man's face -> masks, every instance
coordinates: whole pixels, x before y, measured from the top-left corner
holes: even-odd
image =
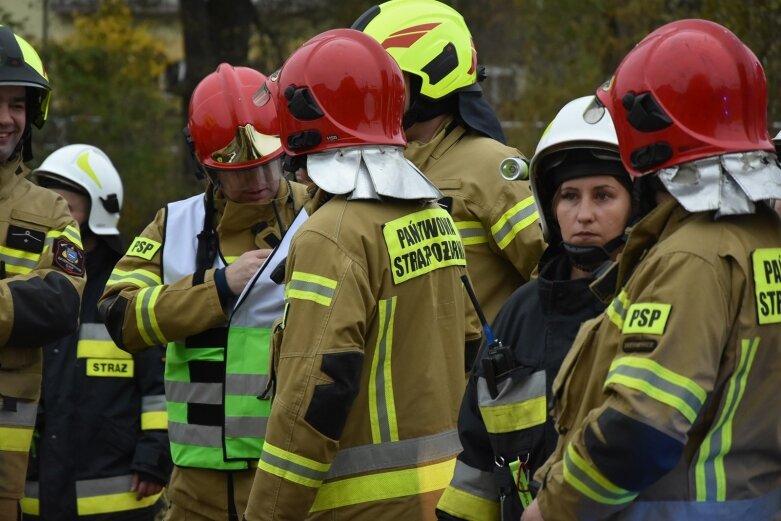
[[[86,194],[60,188],[51,188],[51,190],[62,196],[68,204],[71,215],[78,223],[81,226],[88,222],[91,208],[91,202],[90,197]]]
[[[11,156],[16,148],[22,137],[26,122],[26,106],[25,87],[21,86],[9,86],[5,85],[0,87],[0,163],[5,163]]]
[[[221,189],[226,198],[237,203],[248,203],[269,201],[275,197],[278,190],[281,177],[281,162],[278,158],[268,163],[253,168],[238,170],[215,170]]]

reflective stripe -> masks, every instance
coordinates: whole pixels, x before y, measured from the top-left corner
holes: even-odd
[[[166,409],[166,399],[165,395],[147,395],[142,397],[142,401],[141,408],[142,412],[165,411]]]
[[[457,431],[453,430],[442,433],[387,443],[365,445],[339,450],[336,455],[326,478],[330,480],[345,476],[409,466],[418,465],[454,456],[462,450]]]
[[[55,240],[63,236],[83,250],[83,246],[79,229],[69,225],[64,229],[62,230],[50,230],[46,235],[44,243],[44,250],[50,249]]]
[[[695,470],[696,486],[696,501],[726,501],[726,477],[724,465],[724,459],[732,447],[732,426],[735,415],[743,397],[747,381],[760,341],[759,336],[751,339],[742,339],[741,344],[740,355],[736,369],[729,381],[723,407],[718,419],[704,439],[700,447]]]
[[[459,490],[470,494],[493,502],[498,500],[498,490],[493,473],[485,471],[472,467],[461,461],[457,460],[453,477],[450,484],[453,487]]]
[[[292,275],[290,280],[286,286],[285,295],[286,299],[295,299],[308,300],[326,306],[330,306],[337,286],[337,281],[329,278],[307,273],[295,271]]]
[[[166,411],[157,411],[153,412],[141,412],[141,430],[166,430],[168,427],[168,416]]]
[[[101,323],[85,323],[80,326],[79,335],[79,340],[77,346],[77,358],[125,359],[133,359],[131,354],[118,348],[110,337],[105,325]]]
[[[437,504],[436,508],[454,517],[471,521],[492,521],[500,519],[499,500],[489,500],[469,493],[463,490],[455,488],[452,484],[446,488]]]
[[[395,295],[389,299],[385,299],[378,302],[378,322],[380,326],[378,333],[371,369],[368,386],[369,396],[369,411],[373,444],[399,440],[398,429],[393,391],[391,360],[396,299]]]
[[[611,322],[617,326],[619,330],[623,330],[624,321],[626,317],[627,310],[629,306],[628,296],[625,290],[622,289],[618,296],[614,298],[611,304],[607,307],[606,312]]]
[[[166,340],[158,326],[154,309],[157,298],[162,290],[163,286],[156,286],[142,289],[137,293],[136,308],[136,322],[140,334],[147,345],[159,345],[166,344]]]
[[[36,402],[27,400],[16,400],[14,411],[5,410],[3,406],[4,402],[4,398],[0,395],[0,426],[29,427],[33,427],[35,424],[38,406]]]
[[[226,374],[225,390],[225,394],[241,396],[258,396],[264,391],[269,379],[269,375],[237,374]]]
[[[496,242],[500,249],[504,249],[515,237],[517,234],[537,220],[539,216],[533,196],[529,196],[521,201],[505,212],[491,228],[492,233]]]
[[[225,436],[235,438],[260,438],[265,437],[268,421],[268,417],[225,417]]]
[[[477,382],[478,405],[488,433],[506,433],[524,429],[545,423],[547,417],[546,404],[545,371],[537,371],[522,381],[503,380],[499,385],[499,393],[495,399],[491,398],[485,378],[480,377]]]
[[[630,356],[625,356],[612,361],[604,386],[618,384],[638,391],[659,402],[674,408],[684,416],[690,424],[694,422],[706,398],[706,392],[694,381],[664,367],[653,360]]]
[[[9,275],[20,275],[27,274],[37,267],[40,260],[41,254],[28,252],[0,245],[0,258],[6,265],[6,270]]]
[[[680,520],[693,521],[760,521],[778,520],[778,514],[781,510],[781,488],[777,488],[764,496],[721,501],[696,502],[692,501],[662,501],[654,500],[644,501],[639,499],[635,501],[619,514],[610,519],[618,521]]]
[[[77,512],[79,516],[106,514],[149,507],[155,504],[160,496],[161,492],[137,501],[135,492],[130,492],[132,475],[79,481],[76,482],[77,506]]]
[[[395,498],[422,494],[439,490],[445,490],[453,473],[455,459],[450,459],[446,461],[419,467],[385,472],[350,478],[324,483],[319,489],[313,505],[309,511],[314,512],[358,504],[380,501]]]
[[[132,284],[140,288],[144,288],[162,285],[161,277],[147,270],[139,269],[131,271],[125,271],[114,268],[106,285],[108,287],[120,283],[125,283]]]
[[[221,383],[200,383],[182,382],[166,380],[165,385],[166,398],[169,402],[192,403],[209,404],[218,405],[223,403],[223,391]]]
[[[574,488],[587,497],[599,503],[611,505],[622,505],[634,501],[638,494],[621,488],[612,483],[593,466],[581,457],[570,442],[567,447],[564,457],[564,480]]]
[[[209,447],[222,449],[222,426],[211,426],[181,423],[169,420],[168,425],[168,433],[171,443],[176,443],[184,445],[193,445],[201,447]]]
[[[459,221],[455,223],[461,235],[462,241],[465,246],[486,243],[488,242],[488,234],[479,221]]]
[[[38,516],[40,515],[39,487],[38,481],[25,481],[24,497],[20,501],[20,506],[23,514]]]
[[[21,452],[27,452],[30,450],[33,433],[33,428],[13,427],[0,427],[0,451]]]
[[[266,443],[263,448],[262,454],[258,464],[258,468],[289,481],[305,486],[315,488],[320,486],[329,469],[329,464],[315,461]]]

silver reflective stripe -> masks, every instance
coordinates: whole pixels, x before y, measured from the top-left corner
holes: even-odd
[[[169,439],[172,443],[176,443],[186,445],[190,445],[221,448],[223,446],[222,439],[222,427],[218,426],[191,425],[169,421],[168,428]]]
[[[101,496],[113,494],[124,493],[130,492],[132,477],[131,475],[124,475],[115,477],[76,481],[76,493],[78,498]]]
[[[39,482],[35,481],[27,481],[25,484],[24,493],[25,497],[30,498],[39,498]]]
[[[102,323],[82,323],[79,330],[79,340],[88,340],[113,341],[108,332],[106,326]]]
[[[495,241],[500,244],[505,237],[512,232],[514,226],[537,212],[537,207],[535,203],[533,203],[523,208],[507,219],[507,221],[498,231],[494,233]]]
[[[150,287],[160,285],[160,281],[139,272],[132,272],[125,274],[120,274],[113,272],[110,277],[107,285],[109,285],[124,281],[130,281],[134,280],[140,282],[139,287]]]
[[[326,475],[326,471],[320,471],[301,465],[295,463],[287,459],[281,458],[272,454],[268,450],[263,450],[260,460],[267,464],[291,473],[300,476],[319,482],[323,481]]]
[[[456,430],[446,432],[422,437],[392,442],[355,447],[339,450],[327,475],[328,479],[333,479],[344,476],[375,471],[422,464],[457,455],[462,449]]]
[[[151,305],[152,298],[157,296],[153,288],[146,288],[141,291],[141,316],[144,329],[154,343],[162,345],[167,344],[166,340],[158,336],[156,329],[152,323],[152,316],[154,312]]]
[[[165,395],[149,395],[142,397],[142,402],[141,409],[142,413],[147,412],[162,411],[166,411],[166,399]]]
[[[268,382],[269,377],[265,375],[237,374],[226,374],[225,395],[244,396],[260,396],[264,391]]]
[[[315,282],[291,279],[287,287],[292,290],[297,290],[320,295],[329,299],[333,297],[335,293],[335,289]]]
[[[499,497],[498,488],[493,473],[479,470],[466,464],[457,459],[453,477],[450,484],[453,487],[479,497],[492,501],[498,501]]]
[[[210,404],[217,405],[222,404],[223,386],[221,383],[196,383],[165,380],[165,391],[167,400],[171,402]]]
[[[391,377],[391,355],[393,339],[393,325],[396,297],[378,301],[378,319],[382,321],[378,333],[377,343],[372,364],[372,376],[369,383],[375,389],[375,403],[376,411],[370,411],[374,443],[387,443],[398,439],[398,430],[395,418],[395,404],[393,394],[392,382],[386,382],[386,376]]]
[[[484,238],[488,236],[485,230],[481,228],[460,228],[459,230],[461,237],[465,240],[471,238],[479,237],[480,238]]]
[[[268,421],[268,417],[225,417],[225,433],[226,437],[239,438],[252,438],[265,437],[266,430]]]
[[[690,501],[647,501],[635,500],[619,513],[609,518],[615,521],[654,521],[661,520],[710,521],[767,521],[779,519],[778,514],[781,510],[781,488],[778,488],[763,496],[745,499],[700,502]]]
[[[37,413],[37,403],[25,400],[16,400],[16,411],[9,411],[3,410],[4,398],[0,396],[0,426],[34,427]]]
[[[11,266],[15,266],[23,268],[33,269],[38,265],[38,260],[23,259],[0,253],[0,260],[4,261],[6,265]]]
[[[546,392],[545,386],[546,380],[545,370],[541,370],[536,372],[524,379],[519,381],[514,381],[508,378],[502,381],[498,386],[499,393],[495,399],[491,398],[485,378],[480,377],[477,382],[478,387],[477,391],[479,406],[482,407],[515,404],[527,401],[531,399],[545,396]]]

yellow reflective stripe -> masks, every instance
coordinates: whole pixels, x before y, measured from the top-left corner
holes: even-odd
[[[147,345],[165,345],[167,342],[158,325],[154,308],[157,298],[162,290],[162,286],[140,289],[137,295],[135,308],[136,314],[136,323],[140,334]]]
[[[224,259],[227,265],[229,265],[236,261],[237,260],[239,256],[225,256]]]
[[[395,296],[389,299],[381,300],[378,304],[378,323],[380,324],[372,364],[369,383],[369,403],[370,421],[373,444],[392,441],[398,441],[399,437],[394,398],[391,365],[391,360],[396,300]]]
[[[601,504],[620,505],[628,503],[634,500],[638,494],[622,488],[612,483],[595,468],[579,455],[571,443],[569,443],[566,450],[563,464],[564,480],[583,495]]]
[[[74,244],[83,249],[81,237],[79,229],[69,224],[64,230],[51,230],[47,233],[45,242],[46,248],[49,248],[52,243],[58,238],[65,237]]]
[[[310,511],[314,512],[347,506],[421,494],[445,489],[453,474],[456,459],[450,459],[442,462],[419,467],[373,474],[324,483],[319,489],[313,505]]]
[[[627,309],[629,306],[628,296],[625,290],[622,289],[618,296],[614,298],[610,305],[606,308],[606,312],[611,322],[619,328],[619,330],[623,330],[624,320],[626,316]]]
[[[625,356],[612,361],[604,386],[618,384],[641,392],[649,397],[676,409],[692,424],[706,398],[706,391],[692,380],[668,369],[653,360],[630,356]]]
[[[546,396],[541,396],[525,401],[516,403],[494,406],[481,406],[480,411],[487,430],[491,433],[505,433],[524,429],[539,425],[544,424],[546,420]]]
[[[699,449],[695,470],[696,498],[697,502],[710,501],[726,501],[726,474],[724,464],[724,459],[731,449],[732,443],[732,427],[735,415],[744,395],[746,384],[760,341],[759,336],[751,339],[742,339],[740,353],[736,369],[729,381],[722,411],[703,441]]]
[[[663,335],[671,309],[671,305],[659,303],[635,303],[630,306],[626,314],[626,318],[622,330],[622,334],[640,334]]]
[[[38,498],[31,498],[25,497],[20,500],[20,506],[23,513],[28,515],[39,516],[40,514],[40,502]]]
[[[118,348],[113,341],[107,340],[88,340],[84,339],[78,341],[77,348],[77,358],[93,358],[116,359],[132,359],[131,354]]]
[[[0,451],[21,452],[28,452],[30,448],[33,434],[33,428],[17,427],[0,427]]]
[[[472,521],[491,521],[500,519],[499,501],[492,501],[453,487],[454,486],[447,486],[437,505],[437,509],[441,510],[452,516],[462,519]]]
[[[488,242],[488,235],[482,225],[479,221],[459,221],[455,223],[461,235],[462,241],[465,246],[486,243]]]
[[[141,413],[141,430],[167,430],[168,424],[168,417],[166,411],[155,411],[153,412],[145,412]]]
[[[151,260],[161,247],[161,243],[150,238],[137,236],[135,238],[126,252],[125,255],[129,257],[137,257],[146,260]]]
[[[162,493],[162,491],[154,495],[137,500],[136,492],[128,492],[102,495],[91,497],[81,497],[77,499],[77,512],[79,516],[102,514],[108,514],[116,512],[145,508],[154,505],[157,501]]]
[[[505,212],[491,228],[491,232],[496,242],[500,249],[504,249],[515,237],[518,233],[536,221],[539,216],[533,196],[529,196],[521,201]]]
[[[109,280],[106,285],[108,287],[120,283],[126,283],[134,285],[140,288],[162,285],[162,280],[160,276],[150,271],[142,269],[138,269],[130,271],[125,271],[115,268],[112,272]]]
[[[294,271],[289,282],[286,286],[286,299],[292,299],[308,300],[323,305],[327,307],[331,305],[332,300],[338,281],[309,273]]]
[[[319,488],[330,467],[330,464],[318,462],[272,445],[266,441],[258,464],[258,468],[289,481],[312,488]]]

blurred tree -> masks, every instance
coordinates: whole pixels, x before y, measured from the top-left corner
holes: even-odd
[[[36,134],[36,157],[31,166],[39,164],[48,153],[63,145],[82,142],[97,146],[106,152],[122,176],[125,192],[125,199],[120,226],[124,239],[129,239],[154,217],[154,212],[168,200],[179,198],[201,188],[180,174],[182,143],[179,107],[175,99],[166,96],[159,90],[158,77],[165,66],[164,44],[134,20],[128,7],[122,0],[102,0],[99,10],[89,15],[73,15],[74,31],[64,41],[52,45],[42,53],[54,89],[49,119],[42,132]]]

